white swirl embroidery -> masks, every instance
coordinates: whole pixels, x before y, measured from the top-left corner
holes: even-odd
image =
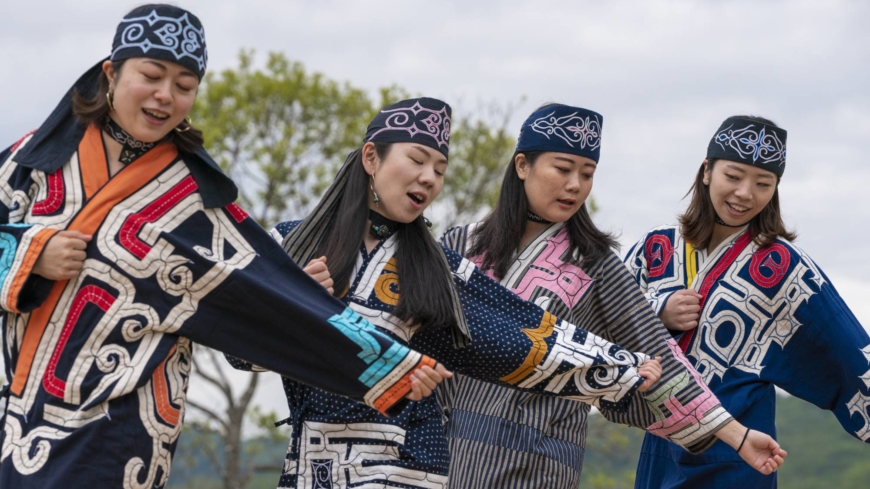
[[[576,112],[560,117],[554,117],[555,111],[547,115],[537,119],[529,126],[532,130],[543,135],[549,139],[552,134],[565,141],[569,146],[592,150],[597,149],[601,143],[601,123],[597,116],[591,117],[582,117]]]
[[[177,60],[188,57],[196,61],[200,69],[204,72],[207,62],[207,51],[205,47],[205,35],[203,29],[195,27],[189,19],[187,12],[178,18],[169,17],[158,15],[154,9],[147,16],[124,19],[121,24],[131,24],[124,28],[119,44],[112,55],[122,49],[131,48],[139,48],[146,53],[152,49],[164,50],[173,54]],[[152,28],[159,23],[164,23],[158,30]],[[149,28],[145,27],[146,22]]]
[[[714,137],[714,141],[724,150],[728,151],[729,148],[737,153],[744,159],[749,159],[753,162],[759,161],[764,164],[778,163],[779,167],[785,164],[786,152],[786,147],[775,132],[767,132],[766,127],[762,126],[760,131],[753,130],[755,123],[739,129],[732,129],[732,125],[717,133]]]
[[[412,138],[419,134],[430,137],[440,146],[446,147],[449,145],[450,127],[451,120],[446,107],[436,110],[425,108],[417,102],[411,107],[382,110],[381,114],[389,114],[384,122],[384,126],[366,139],[370,140],[380,133],[390,131],[406,131]]]

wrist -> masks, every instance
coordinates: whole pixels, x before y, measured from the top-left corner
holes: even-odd
[[[736,451],[747,429],[740,422],[733,420],[721,427],[714,435]]]

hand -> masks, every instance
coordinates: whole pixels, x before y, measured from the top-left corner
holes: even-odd
[[[664,308],[659,316],[661,320],[667,328],[672,330],[687,331],[697,327],[700,315],[700,302],[703,296],[693,290],[683,289],[673,293],[666,303]]]
[[[638,369],[638,375],[646,380],[636,389],[640,392],[647,392],[662,376],[661,357],[655,357],[654,359],[645,361]]]
[[[411,375],[411,383],[412,391],[405,398],[414,401],[418,401],[425,397],[431,395],[435,388],[446,378],[450,378],[454,375],[439,362],[434,369],[428,366],[424,366],[413,371]]]
[[[33,267],[33,273],[41,276],[50,280],[69,280],[75,278],[83,267],[83,263],[86,257],[85,249],[92,236],[76,231],[60,231],[50,238]]]
[[[321,257],[313,260],[312,259],[303,270],[305,272],[324,287],[330,294],[334,294],[333,286],[334,284],[326,264],[326,256]]]
[[[748,435],[745,426],[735,420],[716,432],[717,436],[736,450],[740,449],[738,453],[744,461],[756,470],[765,475],[772,474],[783,464],[787,454],[771,436],[755,430],[749,430]],[[741,448],[740,444],[746,434],[745,442]]]

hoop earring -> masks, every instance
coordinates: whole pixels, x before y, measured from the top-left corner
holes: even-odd
[[[189,131],[192,127],[192,122],[191,118],[189,116],[185,117],[185,118],[183,123],[178,125],[174,130],[179,133],[183,133]],[[180,129],[185,122],[187,126],[182,129]]]
[[[431,229],[433,225],[431,221],[427,218],[426,217],[421,215],[423,218],[425,224],[428,229]]]
[[[115,110],[115,108],[113,102],[114,95],[113,90],[110,89],[106,94],[107,101],[108,105],[111,110]]]
[[[380,201],[373,187],[373,181],[375,176],[373,173],[370,180],[370,189],[372,193],[373,197],[372,199],[372,203],[378,206]]]

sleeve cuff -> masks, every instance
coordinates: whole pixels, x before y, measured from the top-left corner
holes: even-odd
[[[406,364],[405,369],[398,365],[395,370],[372,388],[365,396],[365,403],[386,416],[393,417],[402,412],[409,402],[406,397],[411,391],[411,381],[410,376],[413,371],[424,366],[435,368],[437,361],[427,356],[412,352],[413,357],[417,355],[418,361],[402,362]]]
[[[39,307],[51,291],[53,281],[32,274],[36,262],[41,255],[47,243],[59,230],[51,228],[41,228],[23,233],[21,245],[25,245],[26,249],[19,248],[16,253],[16,257],[9,271],[12,276],[6,278],[3,284],[3,309],[13,313],[20,313],[29,312]]]

